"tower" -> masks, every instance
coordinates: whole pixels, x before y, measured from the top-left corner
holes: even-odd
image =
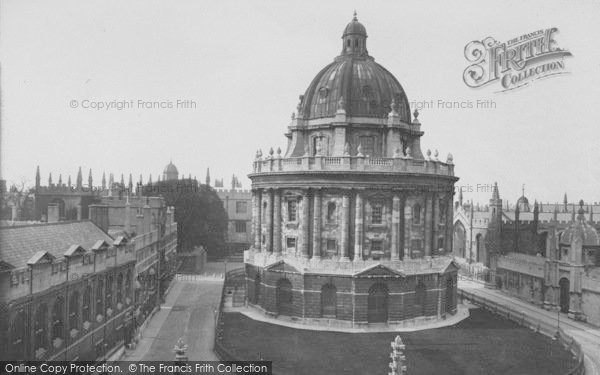
[[[492,197],[489,202],[490,212],[490,218],[485,239],[489,256],[490,264],[495,264],[496,257],[502,253],[501,244],[502,227],[503,205],[502,207],[503,202],[499,195],[498,183],[496,181],[493,188]]]

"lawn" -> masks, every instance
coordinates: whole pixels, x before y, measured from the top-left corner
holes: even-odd
[[[470,317],[455,326],[400,334],[406,346],[407,367],[409,375],[452,374],[462,375],[471,374],[523,374],[529,375],[564,374],[576,364],[570,353],[564,350],[556,341],[481,309],[472,309]],[[389,368],[390,342],[395,338],[396,333],[344,333],[301,330],[255,321],[239,313],[226,313],[224,317],[225,327],[224,343],[242,359],[255,360],[262,357],[273,362],[274,375],[326,374],[330,375],[341,374],[388,374]]]

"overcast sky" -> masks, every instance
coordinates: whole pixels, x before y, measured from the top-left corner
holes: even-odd
[[[491,192],[476,187],[498,181],[502,198],[515,202],[524,183],[529,200],[561,201],[565,190],[571,200],[600,201],[600,50],[598,46],[600,10],[599,1],[439,1],[435,2],[407,1],[126,1],[45,1],[1,0],[0,45],[2,102],[1,177],[11,182],[26,178],[33,185],[36,165],[40,165],[44,184],[51,171],[55,182],[61,172],[64,181],[82,165],[85,181],[90,167],[98,183],[103,172],[156,178],[171,158],[181,173],[204,179],[208,166],[214,179],[224,177],[227,187],[234,172],[248,189],[247,177],[256,148],[286,147],[284,133],[299,99],[315,75],[341,51],[341,33],[355,10],[368,31],[368,52],[399,79],[412,103],[435,102],[432,108],[421,109],[422,148],[453,154],[460,186],[466,186],[465,198],[487,203]],[[469,64],[464,56],[465,44],[491,36],[502,42],[536,30],[557,27],[556,44],[574,55],[564,61],[569,74],[537,81],[522,89],[499,93],[498,83],[475,90],[466,86],[461,75]],[[107,101],[133,101],[132,108],[101,110],[81,107]],[[139,101],[172,103],[174,108],[139,108]],[[452,101],[473,103],[474,108],[445,108]],[[476,109],[477,100],[495,102],[495,109]],[[176,108],[178,100],[195,102],[196,108]]]

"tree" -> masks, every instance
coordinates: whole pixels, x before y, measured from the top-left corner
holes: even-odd
[[[178,224],[178,246],[181,252],[191,251],[197,246],[204,246],[209,255],[219,255],[225,251],[225,241],[227,230],[228,217],[220,199],[214,190],[209,186],[199,184],[196,180],[186,179],[182,180],[165,180],[146,186],[143,191],[146,196],[162,196],[165,200],[167,205],[175,207],[175,220]]]

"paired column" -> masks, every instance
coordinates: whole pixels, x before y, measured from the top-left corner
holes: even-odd
[[[392,226],[391,249],[391,260],[399,260],[399,237],[400,215],[400,197],[395,193],[392,199]]]
[[[405,202],[404,213],[404,252],[405,258],[412,259],[411,243],[410,239],[412,223],[412,205],[411,207],[412,202],[407,198]]]
[[[266,234],[265,247],[267,252],[272,252],[273,250],[272,246],[273,232],[273,207],[274,193],[272,189],[269,189],[268,194],[268,201],[266,209]]]
[[[308,258],[309,256],[309,206],[310,202],[309,197],[309,192],[307,189],[302,199],[302,205],[301,226],[301,230],[300,230],[302,242],[301,247],[301,253],[303,258]]]
[[[454,232],[453,223],[453,192],[449,192],[451,193],[447,193],[445,204],[447,205],[446,212],[446,222],[445,220],[446,228],[446,233],[444,243],[446,253],[449,253],[453,251],[452,246],[453,248],[453,230]]]
[[[430,194],[426,194],[424,202],[424,236],[424,256],[431,256],[432,252],[432,210],[432,198]]]
[[[432,254],[436,256],[439,252],[438,241],[438,235],[440,219],[440,203],[437,194],[433,193],[433,206],[432,239]]]
[[[282,251],[281,224],[282,222],[281,215],[281,189],[276,189],[274,193],[273,212],[273,252],[278,255],[280,255]]]
[[[254,211],[253,216],[255,216],[254,225],[253,224],[254,232],[254,246],[256,250],[260,250],[262,247],[262,222],[261,224],[262,218],[262,214],[261,210],[262,206],[262,193],[260,189],[256,189],[253,194],[254,202]]]
[[[357,191],[356,196],[355,219],[355,235],[354,258],[355,261],[362,260],[363,256],[363,200],[361,195]]]
[[[321,189],[314,190],[313,201],[313,259],[321,259],[321,247],[322,243],[321,238],[322,209],[322,198]]]
[[[350,198],[348,192],[343,192],[342,199],[342,204],[341,239],[340,250],[341,260],[349,260],[349,226],[350,204]]]

